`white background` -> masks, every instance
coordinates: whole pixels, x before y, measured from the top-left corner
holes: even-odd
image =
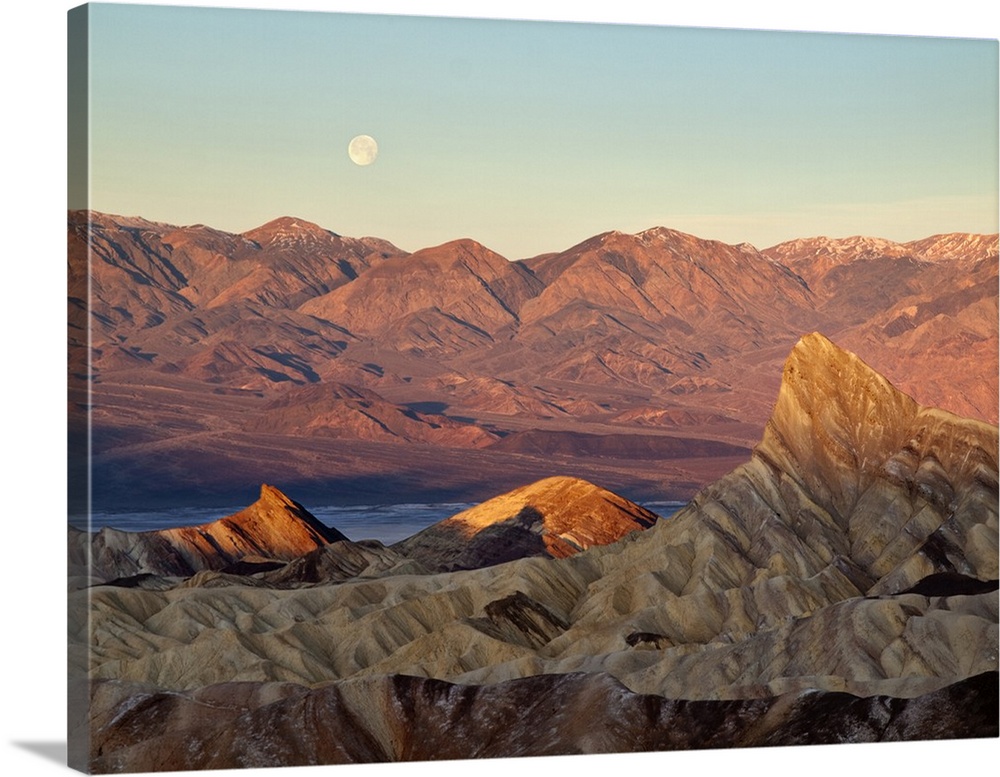
[[[8,776],[65,774],[65,587],[63,574],[65,554],[65,12],[76,3],[53,0],[20,0],[6,4],[0,35],[3,87],[0,122],[4,159],[0,173],[4,195],[0,241],[2,340],[3,464],[0,468],[0,540],[3,576],[2,645],[3,744],[0,759]],[[655,10],[648,1],[612,0],[603,3],[505,0],[411,2],[326,0],[217,2],[202,5],[708,26],[998,38],[997,14],[991,3],[962,0],[932,3],[843,0],[825,3],[703,0]],[[508,774],[512,769],[534,772],[571,769],[588,775],[627,770],[710,774],[727,769],[750,775],[795,770],[817,775],[904,772],[909,777],[992,770],[1000,760],[1000,740],[746,750],[421,765],[361,766],[339,771],[351,775],[409,775]],[[312,767],[293,774],[333,774],[338,767]],[[274,775],[271,769],[211,774]]]

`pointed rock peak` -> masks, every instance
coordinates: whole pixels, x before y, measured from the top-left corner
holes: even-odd
[[[840,400],[846,396],[879,394],[894,395],[901,394],[889,381],[854,354],[837,346],[822,334],[815,332],[802,337],[793,348],[785,363],[782,380],[782,390],[793,391],[803,396],[807,393],[817,401]]]
[[[395,546],[401,553],[419,561],[430,569],[444,570],[477,568],[531,556],[567,557],[593,546],[613,543],[633,532],[650,528],[659,519],[657,515],[607,490],[581,479],[570,477],[550,477],[510,491],[437,523]]]
[[[501,256],[477,241],[471,238],[460,238],[432,247],[426,248],[416,252],[414,255],[450,255],[471,254],[478,256],[488,255],[493,256]]]
[[[206,524],[132,533],[108,529],[95,536],[95,569],[106,579],[146,573],[174,576],[188,576],[201,570],[219,569],[248,558],[291,560],[331,543],[348,539],[337,530],[326,526],[299,504],[274,487],[264,483],[257,501],[236,513]]]
[[[897,420],[900,415],[911,417],[918,407],[915,401],[894,387],[889,381],[854,354],[838,347],[820,333],[812,333],[801,338],[785,362],[779,396],[772,421],[796,424],[809,420],[824,419],[831,422],[834,418],[851,426],[879,424]],[[797,415],[782,415],[795,409]]]
[[[967,433],[956,431],[960,428],[972,430],[971,434],[996,437],[996,426],[972,419],[962,418],[946,411],[922,406],[854,354],[838,347],[820,334],[814,333],[800,339],[786,360],[777,402],[758,450],[776,443],[795,452],[801,462],[816,461],[824,457],[848,464],[859,471],[875,467],[888,456],[921,441],[911,439],[913,423],[935,424],[940,430],[953,429],[956,439]],[[934,454],[942,462],[947,453],[941,449]]]
[[[610,230],[593,235],[583,240],[560,252],[553,253],[552,256],[558,256],[563,257],[574,256],[596,250],[607,245],[609,243],[613,243],[624,238],[634,243],[637,236],[627,235],[617,230]]]
[[[451,247],[457,250],[480,251],[485,251],[489,250],[482,244],[471,238],[460,238],[444,243],[439,247]]]
[[[739,252],[757,254],[757,249],[749,243],[741,243],[737,245],[733,245],[716,240],[702,238],[692,234],[662,226],[657,226],[627,237],[633,241],[648,246],[654,246],[658,249],[665,248],[681,255],[691,255],[703,252],[708,249],[715,251],[722,250],[727,253]]]
[[[655,226],[639,233],[635,236],[646,241],[655,240],[667,240],[679,236],[686,237],[690,237],[690,235],[662,226]]]
[[[297,504],[276,487],[266,484],[261,484],[260,494],[258,501],[262,503],[271,504],[275,504],[287,507],[295,506]]]
[[[807,477],[820,476],[828,483],[836,481],[838,471],[856,481],[858,473],[877,467],[906,443],[905,436],[912,420],[920,408],[914,400],[898,390],[885,378],[852,353],[838,347],[818,332],[800,339],[786,360],[777,401],[762,441],[755,452],[788,473],[797,472]]]
[[[322,523],[303,506],[290,498],[277,488],[267,484],[262,484],[258,500],[243,510],[220,520],[231,526],[235,525],[245,528],[252,525],[255,532],[261,533],[274,540],[284,535],[284,540],[278,540],[279,545],[296,534],[301,534],[328,542],[333,542],[347,539],[341,532]]]
[[[276,242],[290,242],[321,238],[338,237],[338,235],[312,222],[295,217],[283,216],[268,222],[256,228],[243,233],[243,237],[254,241],[263,246]]]
[[[628,531],[651,526],[657,518],[654,514],[607,490],[582,479],[564,476],[554,476],[537,481],[491,499],[449,518],[446,522],[461,525],[470,533],[474,534],[490,526],[516,519],[536,523],[547,533],[565,533],[574,531],[593,532],[602,526],[607,528],[607,532],[597,531],[604,539],[586,544],[602,544],[616,540]]]
[[[421,249],[409,256],[409,260],[443,266],[454,266],[464,262],[473,268],[483,265],[493,266],[502,269],[511,264],[507,259],[480,243],[470,238],[461,238],[437,246]]]
[[[656,227],[636,233],[626,233],[616,230],[601,234],[600,239],[600,245],[613,249],[624,250],[633,252],[637,249],[647,249],[652,247],[658,250],[664,246],[685,244],[697,239],[687,234],[663,227]]]
[[[583,491],[603,491],[605,490],[581,478],[569,476],[552,476],[531,483],[516,490],[516,492],[526,495],[551,493],[555,491],[573,489]]]

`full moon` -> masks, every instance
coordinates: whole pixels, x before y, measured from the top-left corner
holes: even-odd
[[[374,162],[378,154],[378,146],[375,140],[371,137],[367,135],[360,135],[353,138],[350,142],[348,148],[348,154],[351,160],[356,164],[360,166],[366,166]]]

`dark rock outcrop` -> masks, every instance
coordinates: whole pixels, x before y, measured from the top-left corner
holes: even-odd
[[[508,757],[675,750],[711,748],[898,741],[997,736],[997,672],[976,676],[912,699],[804,691],[767,699],[719,701],[680,701],[633,693],[605,674],[576,674],[532,677],[485,687],[462,686],[425,678],[394,676],[310,689],[289,684],[226,684],[181,694],[160,692],[126,683],[100,682],[93,687],[93,704],[103,712],[95,722],[91,768],[96,772],[119,772]]]

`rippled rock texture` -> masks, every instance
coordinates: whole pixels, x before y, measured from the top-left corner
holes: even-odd
[[[92,678],[90,765],[95,771],[360,761],[957,737],[997,736],[997,427],[920,406],[854,356],[816,334],[802,339],[788,357],[775,410],[750,461],[707,488],[670,520],[562,558],[528,557],[488,567],[431,574],[402,547],[374,550],[367,575],[276,579],[277,569],[209,582],[202,574],[165,590],[104,586],[76,593],[89,617],[71,623],[70,663]]]

